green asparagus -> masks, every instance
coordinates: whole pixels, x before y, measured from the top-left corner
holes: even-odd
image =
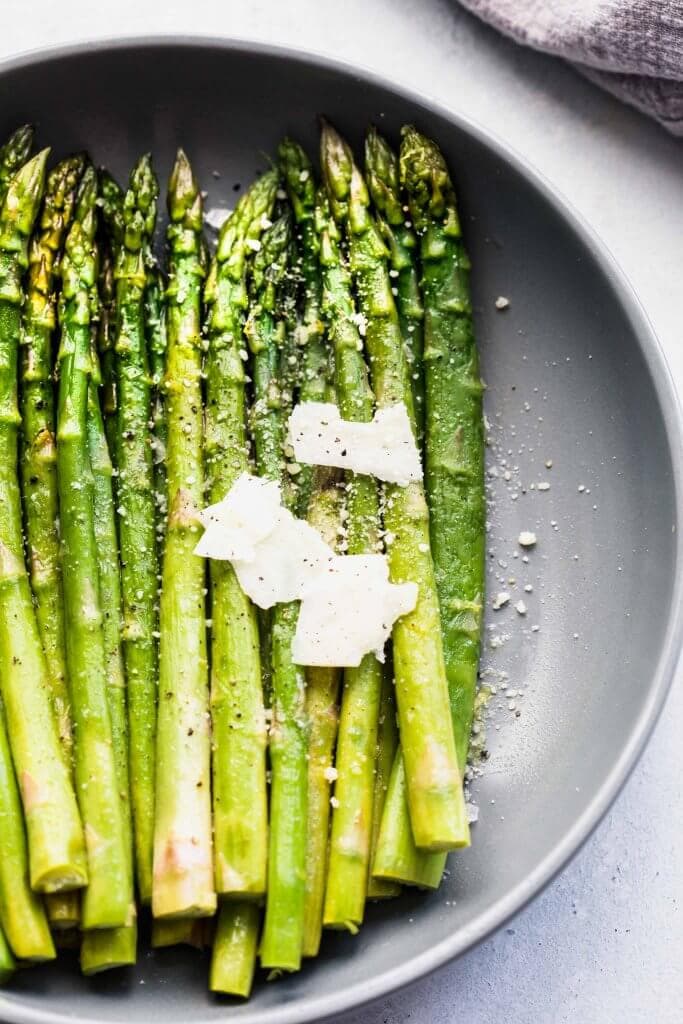
[[[62,287],[59,309],[61,336],[59,354],[59,400],[57,446],[59,493],[67,641],[67,660],[75,738],[75,778],[88,851],[89,883],[83,897],[82,918],[83,928],[114,928],[127,924],[132,898],[123,810],[120,797],[107,690],[108,678],[102,608],[98,585],[98,549],[93,506],[93,482],[87,439],[88,395],[93,369],[91,338],[93,326],[93,295],[97,278],[97,252],[95,247],[97,176],[89,166],[81,179],[73,224],[67,236],[61,267]]]
[[[164,287],[161,270],[154,264],[148,268],[145,298],[145,326],[148,358],[152,388],[152,435],[153,469],[157,556],[160,565],[165,533],[167,509],[166,453],[167,435],[167,425],[164,396],[164,384],[167,344],[166,309],[163,299]]]
[[[306,957],[317,956],[320,947],[325,889],[327,874],[328,840],[333,756],[338,724],[338,711],[337,704],[342,672],[339,668],[309,667],[306,671],[306,714],[310,727],[308,770],[308,802],[306,848],[306,884],[302,954]],[[307,519],[319,532],[330,548],[335,549],[338,542],[342,496],[339,486],[339,474],[318,466],[313,479]]]
[[[30,160],[13,178],[0,213],[0,683],[6,711],[9,738],[22,799],[28,838],[31,887],[46,892],[82,887],[87,881],[84,839],[70,774],[62,758],[59,736],[50,701],[49,675],[32,603],[29,581],[24,561],[20,494],[17,471],[17,434],[20,420],[17,405],[17,372],[22,300],[22,275],[28,264],[28,242],[43,190],[47,150]]]
[[[74,207],[77,185],[84,166],[84,157],[75,155],[62,161],[48,175],[42,208],[30,246],[27,297],[22,317],[21,381],[20,400],[23,440],[20,464],[29,569],[38,625],[50,679],[53,711],[56,718],[64,758],[70,773],[73,742],[66,665],[65,630],[58,527],[58,498],[53,387],[52,347],[56,321],[56,293],[55,270]],[[50,895],[46,903],[52,928],[72,927],[79,921],[79,897],[75,892]]]
[[[411,215],[419,232],[425,311],[425,372],[427,393],[426,426],[426,485],[430,514],[431,543],[441,610],[441,621],[457,753],[462,770],[465,766],[474,710],[484,587],[485,527],[483,394],[474,335],[469,287],[469,261],[463,245],[454,192],[443,156],[435,144],[410,127],[404,129],[401,150],[401,175],[409,197]]]
[[[379,216],[379,226],[389,251],[390,275],[394,281],[396,304],[410,377],[418,444],[422,445],[424,433],[424,410],[423,325],[424,313],[420,288],[418,262],[418,239],[401,201],[398,159],[386,141],[373,127],[368,132],[365,145],[365,165],[368,188]]]
[[[246,998],[250,995],[255,965],[261,912],[253,902],[225,900],[221,906],[214,941],[210,972],[209,987],[212,992]]]
[[[42,961],[54,958],[55,952],[42,900],[32,891],[29,883],[28,854],[20,798],[11,758],[3,708],[0,700],[0,924],[14,954],[22,960]]]
[[[385,664],[384,668],[377,742],[377,750],[373,807],[371,850],[370,860],[371,874],[368,883],[368,898],[374,900],[391,898],[400,894],[400,886],[395,882],[388,879],[375,877],[372,873],[376,860],[376,856],[383,816],[383,811],[386,803],[391,774],[398,745],[398,734],[393,679],[390,665]],[[406,802],[405,806],[409,832],[412,840]]]
[[[54,711],[66,760],[70,767],[72,735],[66,669],[64,613],[59,552],[55,424],[52,379],[52,344],[56,321],[55,267],[72,214],[77,185],[84,166],[84,158],[77,156],[63,161],[48,175],[45,196],[37,230],[30,245],[26,303],[23,311],[22,334],[22,372],[21,405],[24,447],[21,463],[23,496],[31,583],[36,605],[36,616],[49,671]]]
[[[113,458],[116,451],[118,396],[115,347],[118,328],[116,313],[116,288],[114,274],[114,255],[112,249],[122,245],[124,232],[123,212],[124,192],[113,177],[105,169],[99,172],[99,201],[101,205],[105,230],[101,232],[99,289],[100,293],[100,318],[98,334],[98,344],[102,381],[101,405],[109,450]]]
[[[154,766],[158,669],[157,568],[153,460],[148,425],[151,415],[151,396],[145,325],[146,256],[155,224],[158,187],[149,156],[143,156],[133,168],[123,204],[123,233],[119,245],[114,245],[114,275],[116,294],[116,332],[115,349],[117,412],[115,452],[123,608],[122,644],[128,691],[131,794],[134,825],[136,874],[141,903],[146,904],[151,901],[154,821]]]
[[[273,694],[270,750],[272,774],[266,912],[260,955],[263,966],[296,971],[300,966],[303,936],[307,805],[307,731],[305,717],[305,684],[303,670],[293,663],[290,651],[298,617],[298,602],[276,605],[272,618],[272,682]],[[250,311],[246,332],[252,355],[253,390],[252,428],[258,473],[281,483],[284,503],[293,509],[297,497],[285,469],[285,429],[289,395],[281,385],[281,350],[285,342],[284,322],[276,317],[280,296],[291,268],[292,230],[290,217],[285,214],[266,231],[254,262]]]
[[[168,430],[168,525],[163,560],[160,617],[160,653],[152,909],[155,917],[208,916],[216,910],[212,846],[208,673],[206,643],[205,564],[193,554],[200,530],[198,513],[204,502],[204,473],[202,461],[203,416],[201,386],[201,297],[204,268],[202,260],[202,199],[185,152],[179,150],[169,183],[168,200],[170,223],[168,228],[169,270],[167,321],[168,343],[166,382]]]
[[[0,203],[4,201],[10,181],[28,159],[32,147],[34,131],[32,125],[23,125],[15,130],[0,149]]]
[[[395,583],[413,581],[419,586],[416,608],[397,622],[393,632],[394,667],[401,740],[406,770],[411,822],[416,845],[429,850],[445,850],[469,845],[469,830],[449,711],[448,690],[439,624],[439,609],[429,539],[429,516],[422,484],[416,482],[404,487],[387,485],[384,523],[390,538],[388,553],[391,580]],[[374,393],[379,409],[403,402],[414,424],[413,402],[407,363],[389,276],[387,250],[370,211],[368,191],[347,144],[328,124],[323,128],[321,161],[335,219],[346,228],[353,274],[366,327],[366,338]]]
[[[374,654],[367,654],[358,667],[345,669],[336,756],[335,808],[332,817],[328,873],[323,920],[326,927],[357,929],[363,918],[367,890],[372,829],[375,759],[382,678],[382,668]],[[319,233],[323,288],[322,303],[334,356],[336,392],[341,414],[346,420],[371,421],[374,410],[374,400],[363,355],[350,274],[342,257],[338,227],[330,214],[329,204],[322,189],[318,197],[317,224]],[[379,544],[379,501],[377,483],[371,477],[350,475],[347,485],[347,547],[351,555],[376,552]]]
[[[265,893],[267,850],[266,738],[260,658],[258,621],[255,608],[243,592],[230,563],[213,560],[211,565],[212,621],[211,707],[213,728],[213,798],[216,890],[222,895],[260,897]],[[243,327],[247,303],[247,254],[258,245],[264,222],[272,212],[277,186],[276,172],[268,172],[245,193],[220,232],[217,251],[204,291],[208,309],[207,402],[205,451],[211,503],[221,501],[241,474],[249,470],[246,410]]]
[[[297,345],[302,348],[301,354],[294,352],[298,368],[298,397],[300,401],[325,401],[329,361],[328,350],[323,337],[324,327],[321,315],[321,288],[318,253],[319,243],[315,222],[316,190],[312,165],[302,146],[290,139],[284,139],[278,150],[279,162],[297,227],[300,256],[299,270],[303,285],[304,296],[301,322],[295,334]],[[297,477],[297,505],[300,516],[306,515],[313,482],[314,466],[302,466]]]
[[[90,383],[88,398],[87,425],[88,450],[93,481],[93,505],[95,537],[97,542],[99,593],[102,612],[108,701],[118,789],[121,802],[127,858],[127,867],[132,893],[134,872],[133,859],[133,836],[128,755],[129,751],[126,700],[126,680],[120,642],[122,617],[122,606],[116,522],[112,481],[112,467],[98,395],[99,372],[96,368]],[[120,928],[84,931],[81,947],[81,968],[84,974],[90,975],[108,969],[135,963],[137,939],[136,907],[132,900],[127,923]]]

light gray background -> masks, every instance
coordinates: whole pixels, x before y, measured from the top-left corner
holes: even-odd
[[[58,42],[126,34],[189,32],[261,40],[320,51],[376,70],[478,120],[519,152],[557,187],[602,237],[633,284],[657,332],[679,386],[683,391],[683,146],[642,117],[607,98],[562,64],[508,43],[445,0],[194,0],[155,2],[124,0],[99,5],[86,0],[3,0],[0,57]],[[338,1024],[440,1024],[464,1020],[471,1024],[667,1024],[683,1020],[683,922],[679,905],[683,896],[681,766],[682,680],[680,675],[646,754],[611,813],[569,868],[538,900],[490,940],[435,975],[388,1000],[339,1019]]]

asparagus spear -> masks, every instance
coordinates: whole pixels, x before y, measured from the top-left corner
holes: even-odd
[[[328,875],[323,919],[325,927],[346,928],[355,932],[363,918],[368,880],[374,786],[375,759],[383,669],[374,654],[365,655],[359,667],[345,669],[336,758],[335,807],[332,818]],[[318,224],[323,287],[322,304],[334,353],[336,390],[341,413],[345,419],[367,422],[372,419],[374,402],[363,355],[350,274],[341,255],[339,230],[331,215],[325,195],[321,189],[318,199]],[[377,551],[379,542],[379,499],[376,481],[370,477],[350,475],[347,487],[347,533],[349,554],[359,554]]]
[[[291,646],[298,616],[298,602],[275,606],[272,618],[272,716],[270,747],[272,773],[266,914],[260,955],[263,966],[292,971],[300,967],[304,919],[307,798],[307,732],[305,718],[305,684],[303,671],[291,661]],[[264,233],[260,249],[254,260],[250,311],[246,332],[252,355],[253,396],[252,427],[258,472],[281,483],[284,502],[293,509],[296,495],[285,470],[284,449],[286,417],[290,395],[280,386],[282,369],[281,350],[284,343],[284,323],[275,316],[291,264],[292,232],[290,216],[284,215]]]
[[[200,528],[197,515],[204,502],[204,475],[202,462],[201,325],[201,294],[204,269],[202,258],[202,207],[200,194],[185,152],[179,150],[169,183],[169,275],[167,319],[168,349],[166,381],[168,430],[168,526],[163,560],[160,617],[160,653],[152,907],[155,917],[210,916],[217,909],[213,874],[205,601],[205,564],[193,554]]]
[[[224,895],[259,897],[265,893],[267,849],[266,738],[260,658],[258,621],[255,609],[241,588],[230,563],[215,561],[211,563],[212,605],[212,645],[211,704],[214,748],[213,765],[215,864],[216,891]],[[269,171],[245,193],[220,233],[217,252],[204,290],[208,311],[209,346],[206,366],[207,386],[207,424],[205,448],[211,503],[222,500],[240,475],[249,469],[246,424],[245,372],[242,357],[244,312],[247,306],[246,260],[250,247],[257,246],[264,221],[272,211],[277,185],[277,173]]]
[[[372,873],[376,860],[376,854],[392,770],[398,745],[393,678],[389,664],[384,666],[377,741],[377,748],[370,857],[371,873],[368,883],[367,897],[376,900],[396,897],[400,892],[400,886],[393,881],[387,879],[374,877]],[[405,813],[408,831],[412,841],[407,805],[405,801]]]
[[[12,762],[6,729],[4,712],[0,701],[0,919],[4,934],[15,955],[23,960],[44,961],[56,956],[42,900],[30,889],[26,838],[20,799]]]
[[[294,214],[300,255],[300,273],[304,291],[303,314],[295,338],[302,351],[301,355],[294,353],[299,368],[299,401],[325,401],[328,370],[328,350],[323,337],[324,328],[320,309],[321,289],[318,254],[319,244],[315,223],[316,189],[312,165],[307,155],[300,145],[291,139],[286,139],[279,145],[278,156],[289,200]],[[314,466],[302,466],[297,478],[298,495],[297,502],[299,513],[306,516],[313,483]]]
[[[401,150],[401,175],[409,197],[411,215],[419,232],[425,312],[427,412],[426,485],[430,514],[431,541],[442,616],[442,629],[456,745],[460,765],[464,771],[474,711],[484,588],[485,534],[484,455],[482,396],[469,290],[469,260],[464,249],[453,188],[443,156],[435,144],[408,126],[403,131]]]
[[[418,263],[418,240],[409,218],[402,205],[400,190],[398,158],[383,137],[371,126],[366,138],[365,149],[366,178],[370,194],[379,215],[378,225],[389,250],[390,275],[394,281],[396,303],[411,384],[418,444],[422,444],[424,433],[424,412],[423,325],[424,313],[420,289]]]
[[[59,550],[55,423],[52,377],[52,345],[56,319],[55,269],[73,210],[77,185],[84,166],[84,158],[79,155],[62,160],[48,175],[42,208],[30,246],[27,297],[22,316],[21,385],[20,399],[23,433],[23,447],[20,461],[23,503],[30,577],[38,625],[49,673],[53,711],[56,718],[65,762],[70,773],[73,741],[67,680],[63,598]],[[51,895],[46,903],[52,928],[68,928],[79,921],[79,899],[76,892]]]
[[[118,789],[121,804],[127,860],[127,869],[132,894],[134,870],[133,861],[133,837],[128,756],[128,733],[126,703],[126,681],[120,643],[122,616],[121,592],[116,524],[112,483],[112,468],[97,391],[100,376],[96,361],[88,395],[87,428],[88,451],[93,480],[93,505],[95,538],[97,542],[99,594],[102,611],[107,680],[107,695]],[[81,947],[81,969],[87,976],[110,968],[134,964],[136,959],[137,931],[135,902],[131,900],[127,922],[122,927],[84,932]]]
[[[160,563],[165,534],[167,507],[166,455],[167,429],[163,384],[165,372],[167,342],[166,311],[163,299],[164,286],[161,272],[155,264],[148,268],[145,296],[145,326],[148,358],[152,385],[152,440],[154,492],[157,556]]]
[[[100,320],[98,334],[98,344],[102,381],[101,404],[109,451],[113,456],[116,450],[118,395],[115,346],[118,331],[116,309],[116,288],[114,276],[114,255],[112,249],[121,246],[125,229],[123,219],[124,192],[112,176],[105,169],[99,172],[99,197],[106,229],[102,234],[99,247],[101,256],[100,279]]]
[[[76,187],[84,166],[83,157],[77,156],[62,161],[48,176],[45,196],[37,230],[30,245],[27,297],[22,320],[22,379],[21,402],[24,448],[21,464],[23,498],[32,589],[36,604],[36,614],[51,683],[53,705],[65,758],[70,767],[72,736],[67,683],[63,601],[57,524],[58,512],[55,431],[52,379],[52,339],[56,323],[55,266],[72,215]]]
[[[13,975],[16,969],[16,963],[1,927],[0,928],[0,985],[4,985]]]
[[[260,911],[255,903],[247,901],[234,901],[225,900],[221,905],[214,942],[211,962],[209,986],[212,992],[247,998],[251,991],[256,958],[260,919]]]
[[[439,608],[429,541],[429,517],[422,483],[413,483],[404,488],[388,484],[384,520],[391,542],[387,549],[392,582],[413,581],[418,585],[418,600],[414,611],[399,620],[393,630],[395,678],[401,740],[406,770],[411,822],[416,845],[431,850],[448,850],[469,844],[469,830],[449,711],[448,691],[439,623]],[[323,126],[322,164],[335,220],[345,225],[350,251],[351,265],[367,330],[366,339],[375,398],[380,408],[403,402],[413,418],[413,403],[407,364],[388,271],[387,251],[369,208],[369,194],[348,146],[329,125]]]
[[[115,458],[118,471],[117,490],[123,607],[123,652],[128,690],[131,792],[134,823],[137,883],[142,904],[151,901],[154,821],[154,773],[157,683],[157,569],[153,461],[148,425],[152,414],[144,303],[147,274],[145,262],[156,219],[157,182],[148,155],[141,158],[133,168],[123,204],[123,235],[114,249],[114,275],[116,294],[116,376],[117,408]]]
[[[20,495],[17,472],[17,433],[20,420],[17,407],[17,370],[22,298],[21,276],[28,263],[28,242],[43,188],[47,150],[31,160],[13,178],[0,213],[0,683],[6,710],[8,732],[27,825],[31,886],[40,892],[81,887],[87,880],[84,842],[76,801],[68,771],[61,756],[59,737],[50,702],[49,676],[32,603],[28,577],[24,563]]]
[[[108,682],[102,607],[98,586],[98,549],[93,506],[93,482],[87,440],[88,389],[93,370],[91,339],[93,314],[92,294],[97,278],[97,253],[95,244],[97,176],[88,166],[81,181],[74,220],[66,239],[62,265],[62,289],[59,312],[61,339],[59,354],[58,472],[67,636],[67,657],[75,737],[75,771],[78,795],[85,829],[90,880],[83,899],[82,920],[84,929],[120,927],[127,922],[132,899],[124,819],[120,798],[107,689]]]
[[[310,667],[306,669],[306,714],[310,727],[308,773],[308,803],[306,849],[306,882],[302,954],[307,957],[317,956],[320,946],[327,867],[330,806],[331,772],[338,721],[337,703],[342,671],[336,668]],[[307,519],[321,534],[328,545],[334,549],[338,542],[341,506],[341,494],[338,484],[338,474],[319,466],[314,477]]]
[[[22,125],[13,132],[0,149],[0,201],[4,201],[10,181],[27,160],[32,147],[34,131],[32,125]]]

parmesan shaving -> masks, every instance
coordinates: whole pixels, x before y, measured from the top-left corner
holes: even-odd
[[[233,566],[242,589],[259,608],[267,609],[278,603],[285,603],[303,598],[308,588],[335,557],[333,551],[324,541],[318,531],[303,520],[295,518],[288,510],[282,508],[273,531],[259,542],[251,559],[233,560]]]
[[[419,453],[413,435],[406,407],[401,403],[377,411],[372,421],[363,423],[343,420],[336,405],[329,403],[305,402],[296,406],[289,419],[289,436],[296,460],[300,463],[334,467],[368,475],[403,486],[423,478]]]
[[[301,665],[351,667],[358,666],[365,655],[373,650],[380,662],[384,660],[384,647],[396,619],[414,609],[417,599],[416,583],[393,584],[389,582],[388,564],[385,555],[336,556],[325,571],[308,586],[301,607],[292,649],[293,661]]]
[[[280,487],[276,482],[264,480],[245,473],[240,476],[224,499],[199,513],[199,520],[206,529],[195,549],[195,555],[222,560],[253,560],[259,543],[270,535],[276,527],[282,510]]]

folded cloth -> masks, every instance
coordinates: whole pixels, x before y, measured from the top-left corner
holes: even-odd
[[[586,77],[655,119],[670,132],[683,137],[683,0],[459,0],[471,12],[519,42],[568,60]]]

